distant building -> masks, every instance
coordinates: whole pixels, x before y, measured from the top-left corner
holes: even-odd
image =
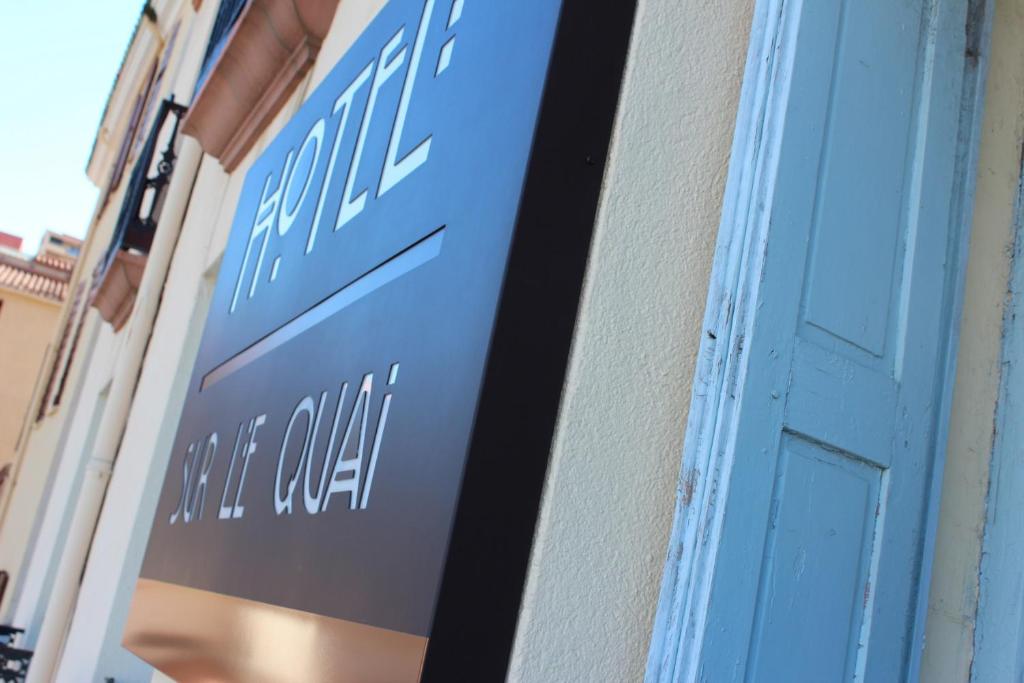
[[[68,286],[81,244],[79,239],[50,232],[45,234],[38,252],[34,257],[23,254],[21,237],[0,232],[0,500],[4,499],[18,443],[22,436],[22,426],[39,383],[40,367],[59,322],[62,304],[68,295]]]
[[[22,238],[5,232],[0,232],[0,250],[7,251],[12,251],[20,253],[22,245]]]

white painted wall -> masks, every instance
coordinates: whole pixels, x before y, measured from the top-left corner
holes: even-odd
[[[309,89],[310,93],[320,84],[369,24],[385,4],[387,0],[342,0],[337,9],[329,31],[320,49],[316,62],[312,68]]]
[[[979,593],[979,567],[989,485],[989,467],[993,444],[995,408],[999,389],[1004,306],[1007,294],[1010,258],[1013,242],[1013,215],[1019,179],[1024,122],[1024,0],[996,0],[989,73],[986,89],[974,217],[969,253],[956,380],[926,628],[926,644],[922,662],[922,682],[967,681],[970,677]]]
[[[188,316],[183,322],[175,319],[182,307],[191,312],[198,298],[193,290],[191,297],[183,290],[182,296],[163,301],[160,310],[164,327],[155,327],[148,341],[149,364],[143,364],[135,389],[136,395],[146,386],[146,403],[134,402],[129,413],[99,520],[92,542],[70,624],[61,624],[66,631],[62,650],[55,667],[54,681],[92,680],[102,647],[109,639],[120,640],[116,627],[118,612],[135,579],[132,575],[126,585],[122,580],[124,570],[135,565],[141,557],[141,550],[131,544],[134,526],[147,527],[152,514],[145,506],[157,493],[147,486],[147,474],[154,461],[159,467],[168,449],[159,450],[161,416],[173,412],[174,400],[185,393],[180,388],[175,395],[175,381],[188,371],[174,362],[188,349],[176,334],[188,340]],[[183,24],[171,61],[161,98],[173,93],[180,102],[191,95],[216,7],[209,5],[196,19],[190,3],[173,0],[163,3],[161,20],[166,24],[180,20]],[[172,177],[165,209],[189,194],[200,154],[197,142],[185,140],[180,146],[176,175]],[[202,253],[190,259],[189,249],[196,248],[183,236],[167,246],[174,255],[167,281],[182,267],[182,261],[202,265]],[[121,652],[115,663],[117,679],[148,677],[150,669],[135,658]],[[147,302],[160,302],[165,282],[151,288],[141,287],[134,314],[143,315]],[[149,335],[149,326],[140,331],[135,316],[116,338],[125,346],[133,335]],[[36,612],[49,606],[44,598],[36,605],[25,605]],[[79,362],[92,364],[95,354],[84,353]],[[210,235],[201,233],[201,245],[204,249]],[[121,347],[112,351],[120,366]],[[179,225],[167,225],[163,230],[172,229],[177,236]],[[98,345],[96,353],[109,351],[105,346]],[[68,553],[67,547],[61,547],[56,556]],[[168,318],[179,324],[169,328]],[[176,258],[182,250],[187,255],[182,259]],[[76,509],[74,498],[69,507]]]
[[[642,681],[671,524],[694,367],[702,330],[702,321],[752,17],[752,0],[732,3],[640,0],[639,8],[564,394],[508,680],[525,683]]]
[[[206,180],[207,202],[196,201],[197,209],[183,228],[165,285],[165,293],[154,328],[119,452],[96,533],[56,679],[74,681],[88,671],[90,680],[106,677],[124,678],[124,670],[150,669],[119,648],[103,661],[100,656],[105,644],[118,644],[158,497],[196,352],[209,298],[203,287],[203,265],[221,199],[225,176],[213,159],[206,159],[199,177]]]

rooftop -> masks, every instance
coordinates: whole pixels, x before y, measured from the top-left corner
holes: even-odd
[[[56,301],[63,301],[67,295],[69,282],[76,260],[74,255],[81,245],[81,241],[69,236],[47,232],[38,254],[34,258],[10,248],[0,249],[0,287]]]

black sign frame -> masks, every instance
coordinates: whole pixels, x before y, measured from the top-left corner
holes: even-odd
[[[502,681],[506,676],[554,432],[566,377],[568,360],[611,139],[635,11],[635,0],[604,2],[565,0],[559,23],[484,382],[431,640],[422,681]],[[509,424],[530,425],[528,429],[509,429]]]

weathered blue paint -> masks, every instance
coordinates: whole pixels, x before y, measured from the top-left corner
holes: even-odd
[[[948,412],[960,300],[978,109],[976,19],[965,0],[867,0],[827,2],[765,0],[758,6],[706,323],[709,331],[694,388],[679,504],[648,669],[648,681],[804,681],[913,679],[916,675]]]
[[[1003,372],[995,424],[996,435],[992,455],[985,535],[981,560],[980,591],[971,678],[974,683],[1024,680],[1024,574],[1024,547],[1021,532],[1024,527],[1024,412],[1024,183],[1017,201],[1015,237],[1010,286],[1010,298],[1004,314],[1004,335],[1002,355]]]

